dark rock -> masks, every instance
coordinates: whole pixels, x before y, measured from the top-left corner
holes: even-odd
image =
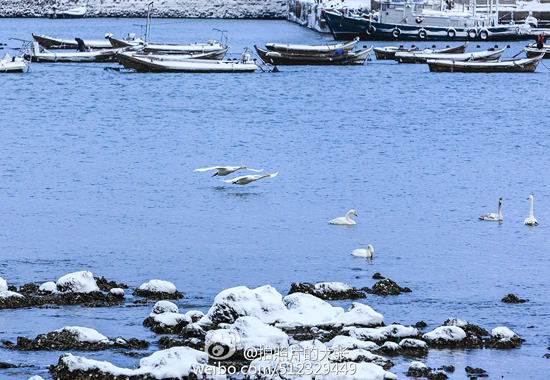
[[[70,292],[66,293],[55,293],[43,295],[36,295],[28,294],[23,297],[14,297],[0,298],[0,309],[12,309],[30,307],[41,307],[45,305],[82,305],[90,307],[104,307],[118,305],[123,302],[123,298],[110,294],[105,294],[99,291],[84,293],[74,293]],[[24,289],[30,290],[32,286],[28,286]]]
[[[39,335],[33,340],[23,337],[18,337],[16,346],[10,342],[4,341],[2,347],[8,349],[26,351],[39,351],[43,350],[52,351],[64,351],[68,350],[89,351],[98,351],[107,350],[115,348],[130,349],[146,349],[150,345],[147,341],[135,339],[136,338],[126,339],[119,337],[108,342],[100,342],[94,343],[77,341],[78,334],[65,330],[59,332],[55,331]]]
[[[344,291],[335,291],[328,289],[320,289],[316,288],[314,284],[308,283],[292,283],[290,290],[288,294],[298,293],[302,293],[309,294],[315,296],[324,300],[335,300],[356,299],[365,298],[367,294],[354,288]]]
[[[0,369],[19,368],[18,367],[18,366],[13,364],[4,362],[0,362]]]
[[[283,331],[294,339],[298,341],[319,340],[326,342],[332,338],[328,339],[329,337],[329,331],[318,327],[312,326],[294,326],[290,328],[283,328]]]
[[[525,340],[516,335],[508,340],[502,339],[498,337],[491,337],[486,343],[486,347],[488,348],[501,349],[510,349],[519,347]]]
[[[384,280],[386,278],[382,276],[381,275],[380,273],[376,273],[371,277],[374,279],[380,280]]]
[[[193,348],[200,351],[204,350],[205,344],[203,340],[196,338],[190,338],[181,340],[168,337],[164,336],[165,337],[161,337],[157,343],[160,348],[166,349],[178,346],[184,346]]]
[[[438,370],[442,370],[447,372],[451,372],[451,373],[455,371],[455,367],[451,365],[449,366],[443,366],[439,368],[438,369]]]
[[[116,288],[128,289],[129,287],[125,284],[122,283],[118,284],[114,281],[110,281],[106,280],[103,276],[99,277],[94,277],[95,280],[97,285],[102,291],[109,292],[111,289]]]
[[[430,372],[430,368],[427,367],[423,368],[413,368],[409,367],[409,368],[405,375],[409,377],[427,377]]]
[[[544,354],[543,357],[546,358],[550,359],[550,354],[546,353],[548,354]]]
[[[416,323],[415,326],[417,328],[423,328],[427,327],[427,325],[424,321],[420,321]]]
[[[376,282],[371,289],[366,288],[360,289],[369,293],[379,295],[398,295],[405,292],[413,292],[407,287],[402,288],[396,283],[390,279],[387,279]]]
[[[39,286],[35,284],[31,283],[27,284],[26,284],[20,287],[19,292],[20,293],[24,295],[34,294],[38,293],[39,289]]]
[[[508,295],[504,297],[501,301],[501,302],[508,303],[524,303],[530,301],[527,299],[522,299],[518,298],[515,294],[508,294]]]
[[[8,291],[10,291],[17,292],[17,288],[15,286],[11,285],[8,286]]]
[[[428,372],[427,378],[430,380],[443,380],[448,379],[448,375],[443,372],[439,371],[434,371],[429,373]]]
[[[176,291],[174,293],[158,292],[152,292],[148,290],[143,290],[138,288],[134,290],[133,295],[151,299],[158,300],[167,300],[180,299],[184,297],[183,293]]]
[[[466,372],[468,377],[472,379],[475,377],[475,378],[480,377],[488,377],[488,375],[486,371],[480,368],[475,368],[468,366],[464,368]]]
[[[191,318],[179,321],[176,325],[166,325],[162,323],[157,322],[153,317],[147,317],[143,322],[143,326],[148,327],[152,331],[158,334],[180,334],[185,327],[190,324],[190,319]]]

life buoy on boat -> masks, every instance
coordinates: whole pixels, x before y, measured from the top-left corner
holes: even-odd
[[[415,18],[415,21],[417,24],[421,24],[423,21],[422,17],[418,16]]]
[[[427,32],[423,27],[418,33],[418,37],[423,40],[424,39],[427,37]]]
[[[399,38],[401,34],[401,30],[398,28],[396,28],[392,30],[392,36],[397,39],[398,38]]]
[[[475,29],[473,28],[471,29],[469,29],[467,33],[469,38],[471,39],[475,39],[477,35],[477,33]]]
[[[368,27],[367,32],[368,35],[372,35],[376,32],[376,28],[375,27],[371,25],[371,26]]]
[[[453,39],[456,37],[456,30],[453,28],[449,28],[447,32],[447,34],[448,38]]]
[[[486,29],[482,29],[479,33],[480,38],[483,40],[487,40],[488,36],[488,30]]]

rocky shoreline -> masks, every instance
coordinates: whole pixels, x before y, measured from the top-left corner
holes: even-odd
[[[210,1],[184,0],[168,0],[161,3],[154,3],[153,17],[162,18],[217,18],[240,19],[287,19],[288,7],[286,0],[253,0],[247,1],[245,6],[242,1],[232,0],[214,0]],[[147,5],[150,1],[138,0],[130,0],[122,2],[115,0],[41,0],[37,1],[23,0],[3,0],[0,4],[0,17],[45,17],[49,11],[62,11],[74,8],[86,6],[86,17],[145,17],[147,13]]]

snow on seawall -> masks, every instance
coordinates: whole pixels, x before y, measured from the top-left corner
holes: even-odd
[[[249,0],[245,2],[237,0],[166,0],[161,3],[154,3],[153,17],[202,18],[271,19],[285,19],[287,14],[287,0]],[[0,17],[45,17],[48,12],[55,9],[57,13],[74,8],[86,6],[87,10],[86,17],[145,17],[147,13],[147,4],[151,1],[141,0],[129,0],[122,2],[115,0],[45,0],[41,1],[29,0],[1,0],[0,5]]]

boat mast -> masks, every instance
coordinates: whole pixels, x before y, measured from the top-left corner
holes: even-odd
[[[145,39],[145,43],[149,42],[148,41],[149,32],[150,28],[150,21],[151,9],[153,5],[153,2],[150,2],[147,7],[147,13],[146,28]]]

